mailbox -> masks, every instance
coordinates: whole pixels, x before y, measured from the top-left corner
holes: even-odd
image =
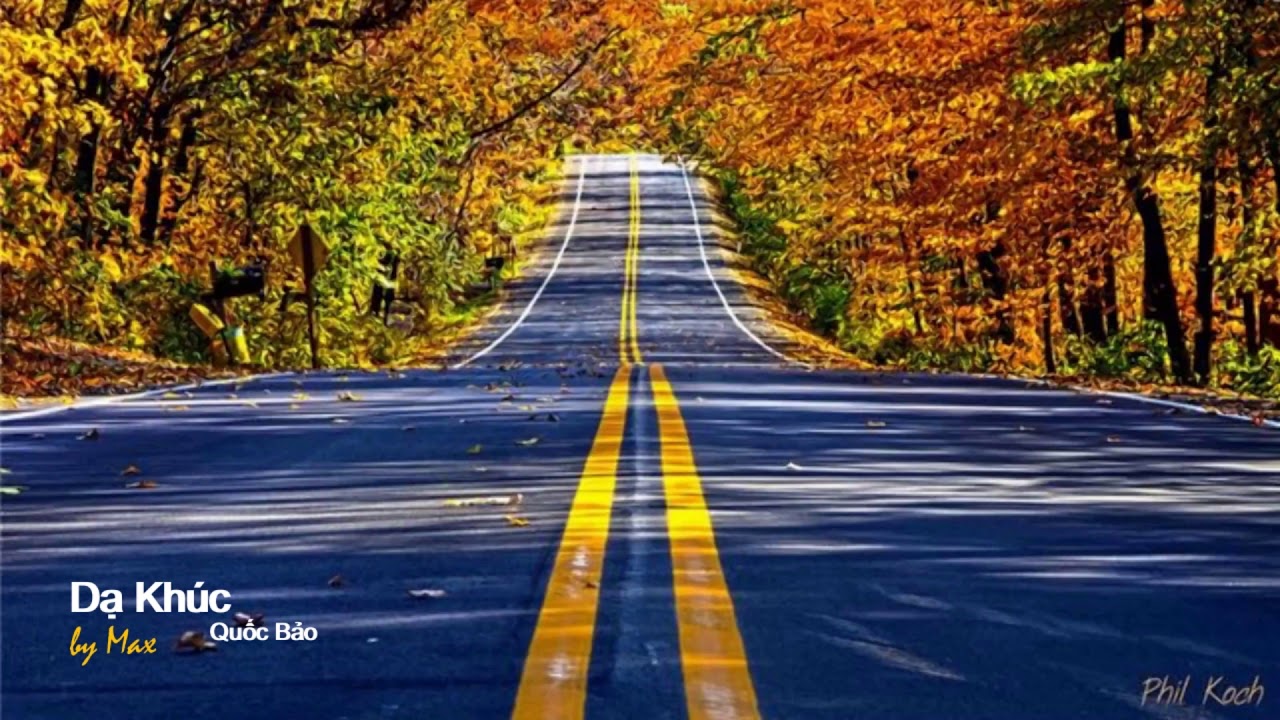
[[[265,300],[266,272],[262,265],[253,264],[239,268],[220,270],[214,275],[212,296],[218,300],[254,295]]]

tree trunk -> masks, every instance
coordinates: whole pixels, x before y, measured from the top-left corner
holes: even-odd
[[[1103,300],[1106,316],[1106,328],[1108,336],[1113,337],[1119,334],[1120,330],[1119,307],[1114,252],[1108,245],[1103,257]]]
[[[1041,244],[1041,259],[1044,266],[1043,288],[1041,298],[1041,337],[1043,348],[1043,357],[1046,374],[1053,375],[1057,373],[1057,366],[1053,342],[1053,300],[1052,295],[1054,268],[1050,252],[1051,238],[1047,233]]]
[[[1196,289],[1196,306],[1200,327],[1195,337],[1194,368],[1201,384],[1207,385],[1211,380],[1212,352],[1214,340],[1214,291],[1215,273],[1213,263],[1216,251],[1217,207],[1217,165],[1221,139],[1218,129],[1218,90],[1223,74],[1222,63],[1215,58],[1206,80],[1204,125],[1206,130],[1206,138],[1201,158],[1199,173],[1199,212],[1197,236]]]
[[[1189,383],[1192,378],[1192,367],[1179,314],[1176,289],[1173,280],[1165,231],[1158,196],[1143,180],[1136,153],[1130,108],[1124,97],[1122,85],[1115,88],[1114,113],[1116,137],[1121,147],[1122,165],[1126,173],[1126,186],[1143,225],[1143,265],[1144,269],[1143,296],[1144,315],[1161,323],[1165,331],[1171,367],[1178,380]],[[1126,56],[1126,21],[1122,5],[1120,15],[1110,32],[1108,44],[1108,56],[1112,63],[1122,63]]]
[[[92,211],[92,198],[96,189],[95,184],[102,129],[99,123],[91,120],[89,130],[79,141],[76,164],[74,169],[72,191],[80,210],[80,235],[82,246],[87,249],[95,247],[95,223]],[[99,103],[105,103],[111,92],[111,80],[96,67],[90,67],[86,73],[84,97]]]
[[[1075,302],[1075,286],[1073,272],[1073,263],[1064,261],[1064,269],[1058,273],[1058,282],[1059,304],[1062,324],[1065,331],[1077,337],[1082,334],[1082,328]],[[1064,254],[1069,252],[1071,247],[1071,239],[1063,236],[1060,241]]]
[[[154,243],[158,226],[163,194],[165,175],[165,163],[167,150],[168,120],[170,111],[167,106],[161,106],[152,114],[149,144],[149,163],[144,184],[144,203],[140,223],[140,239],[147,245]]]
[[[1095,343],[1102,344],[1106,342],[1108,338],[1105,322],[1105,312],[1102,288],[1098,266],[1091,264],[1088,268],[1086,274],[1086,289],[1080,303],[1080,312],[1084,332]]]
[[[997,325],[996,338],[1002,344],[1009,344],[1015,341],[1015,329],[1010,321],[1005,303],[1009,282],[1008,272],[1002,267],[999,261],[1007,253],[1003,243],[997,243],[991,250],[978,253],[976,258],[984,288],[988,291],[995,300],[997,305],[996,313]]]

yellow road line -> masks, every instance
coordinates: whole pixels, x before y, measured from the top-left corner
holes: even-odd
[[[719,559],[710,515],[705,501],[686,427],[673,391],[661,365],[654,364],[649,371],[658,418],[662,468],[678,628],[689,720],[736,720],[760,717],[753,685],[732,602]]]
[[[626,424],[631,368],[628,364],[616,371],[606,400],[603,415],[577,489],[527,656],[512,717],[518,720],[552,718],[572,720],[584,717],[589,666],[622,440]]]
[[[624,259],[624,283],[618,342],[620,362],[624,364],[642,362],[638,341],[636,311],[641,219],[639,178],[636,158],[633,154],[630,158],[630,203],[628,241]]]

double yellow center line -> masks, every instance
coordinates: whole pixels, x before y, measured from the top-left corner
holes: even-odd
[[[641,224],[640,187],[636,156],[631,156],[629,160],[630,176],[630,203],[628,240],[624,262],[624,282],[618,340],[619,359],[622,364],[643,362],[638,342],[636,311],[636,304]]]
[[[626,431],[633,372],[646,372],[631,365],[642,362],[636,331],[636,285],[640,232],[639,176],[635,156],[630,159],[631,180],[630,223],[618,344],[621,364],[610,384],[603,414],[574,498],[527,655],[512,717],[518,720],[578,720],[584,717],[592,648],[623,439]],[[743,643],[716,546],[713,528],[687,431],[676,397],[661,364],[647,367],[657,418],[676,615],[688,717],[692,720],[751,720],[760,716]]]

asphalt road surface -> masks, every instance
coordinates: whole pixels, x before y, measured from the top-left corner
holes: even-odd
[[[3,418],[4,484],[29,488],[2,501],[2,718],[798,718],[956,719],[1275,718],[1280,702],[1280,436],[1274,430],[1120,397],[1088,395],[995,379],[817,370],[787,360],[790,349],[746,301],[721,264],[707,202],[680,166],[647,156],[572,157],[556,233],[504,311],[456,351],[449,370],[281,375]],[[134,612],[136,582],[229,591],[228,612]],[[175,651],[180,635],[232,621],[235,611],[263,614],[273,640],[224,640],[205,653]],[[72,612],[72,582],[123,591],[122,612]],[[156,641],[154,654],[107,647],[109,631]],[[275,640],[275,623],[315,628],[314,641]],[[72,654],[75,629],[97,652]]]

